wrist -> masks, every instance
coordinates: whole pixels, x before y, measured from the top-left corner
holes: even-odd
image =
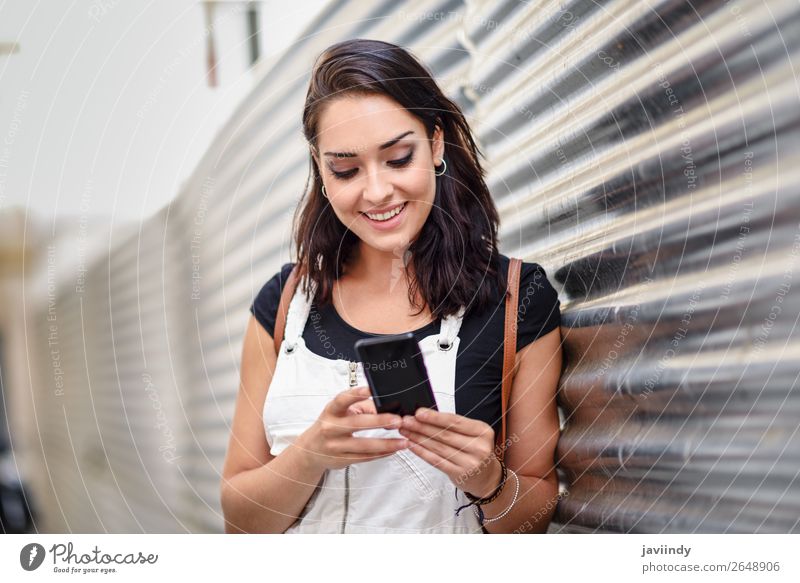
[[[301,435],[296,439],[294,443],[290,444],[287,449],[292,450],[293,456],[295,463],[304,476],[318,478],[325,471],[325,467],[323,467],[319,464],[317,456],[313,455],[303,441]]]
[[[490,496],[497,490],[501,483],[503,475],[503,469],[502,464],[496,456],[492,456],[492,462],[479,473],[477,478],[482,478],[481,483],[469,487],[466,492],[475,498],[486,498]]]

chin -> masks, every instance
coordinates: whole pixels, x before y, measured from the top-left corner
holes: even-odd
[[[406,237],[393,236],[393,237],[380,240],[376,240],[373,238],[361,238],[362,242],[372,248],[385,253],[394,253],[399,249],[404,251],[410,244],[411,240]],[[403,254],[398,254],[399,259]]]

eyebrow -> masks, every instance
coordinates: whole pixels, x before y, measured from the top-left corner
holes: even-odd
[[[396,144],[400,140],[410,134],[414,134],[414,130],[409,130],[386,142],[378,146],[378,150],[384,150]],[[330,156],[343,157],[357,157],[357,154],[352,152],[324,152],[324,155]]]

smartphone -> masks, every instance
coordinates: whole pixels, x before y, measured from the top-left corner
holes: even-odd
[[[355,341],[354,348],[357,356],[362,363],[375,406],[378,413],[394,413],[400,415],[414,415],[418,407],[424,407],[438,410],[420,347],[413,334],[409,333]]]

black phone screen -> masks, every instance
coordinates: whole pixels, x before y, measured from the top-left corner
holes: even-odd
[[[361,361],[370,387],[377,412],[404,415],[413,415],[418,407],[425,407],[438,410],[420,347],[413,334],[409,333],[376,338],[358,340],[354,345],[355,351]]]

